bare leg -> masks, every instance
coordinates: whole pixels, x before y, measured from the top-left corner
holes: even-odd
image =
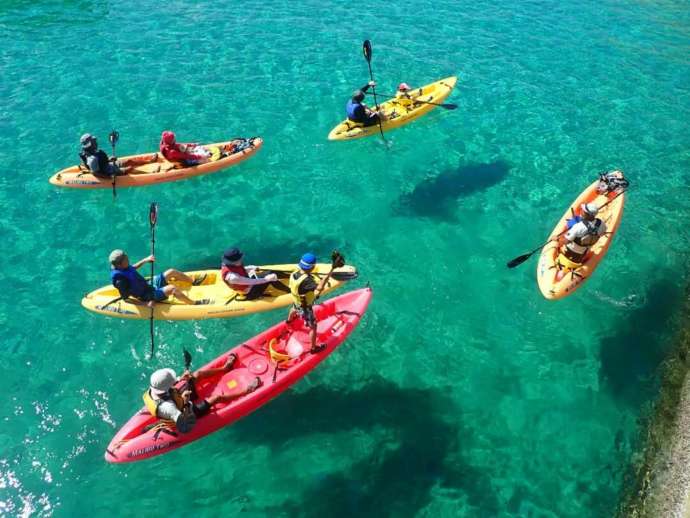
[[[237,360],[237,354],[231,353],[223,367],[215,368],[211,368],[198,371],[194,376],[195,379],[198,380],[215,376],[219,374],[223,374],[231,370]]]
[[[186,295],[178,288],[172,285],[167,285],[161,289],[168,297],[172,295],[186,304],[193,305],[196,303]]]
[[[294,320],[297,315],[297,312],[295,308],[293,307],[291,307],[291,308],[288,315],[286,323],[290,323]]]
[[[311,348],[313,351],[316,347],[317,331],[315,326],[314,328],[312,328],[310,332]]]
[[[165,279],[168,283],[176,281],[180,281],[191,284],[193,283],[193,279],[184,273],[174,269],[168,269],[163,274]]]
[[[230,390],[229,392],[221,395],[216,395],[211,397],[207,399],[208,403],[212,406],[217,403],[222,402],[227,402],[235,398],[243,395],[248,394],[254,391],[261,385],[261,381],[259,377],[256,377],[248,387],[244,388],[240,387],[239,385]]]

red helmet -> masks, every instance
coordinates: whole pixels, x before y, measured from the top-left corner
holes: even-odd
[[[164,144],[169,145],[175,144],[175,140],[176,140],[175,134],[171,131],[163,131],[162,133],[161,140]]]
[[[403,82],[399,84],[398,89],[399,91],[403,91],[403,92],[411,90],[410,86],[407,83]]]

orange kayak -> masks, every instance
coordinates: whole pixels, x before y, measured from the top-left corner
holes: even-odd
[[[582,263],[575,263],[566,258],[560,251],[562,242],[558,240],[551,241],[542,249],[537,268],[537,280],[541,293],[548,299],[559,299],[571,294],[581,286],[593,273],[607,252],[621,221],[626,196],[619,189],[601,195],[597,190],[599,179],[584,190],[567,210],[550,235],[553,240],[568,229],[568,220],[574,217],[580,216],[582,203],[596,203],[601,209],[597,215],[606,225],[607,231],[589,250]]]
[[[154,153],[128,156],[118,159],[133,168],[126,174],[116,177],[116,187],[133,187],[182,180],[188,178],[212,173],[235,165],[254,155],[262,146],[263,140],[257,136],[249,139],[239,138],[231,141],[202,145],[212,153],[209,162],[190,167],[185,167],[178,163],[169,162],[159,153]],[[63,187],[82,189],[112,188],[112,180],[108,178],[100,178],[93,175],[85,169],[83,165],[69,167],[58,172],[49,179],[51,184]]]

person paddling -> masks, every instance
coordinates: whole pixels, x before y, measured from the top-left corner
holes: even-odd
[[[163,301],[172,295],[185,304],[202,304],[207,301],[193,301],[178,288],[170,283],[174,281],[180,281],[194,285],[196,280],[175,269],[169,269],[153,278],[150,283],[137,271],[142,265],[153,262],[155,258],[151,255],[131,265],[127,255],[123,250],[117,249],[111,252],[109,259],[111,266],[111,282],[118,290],[122,298],[134,297],[146,303],[149,307],[153,307],[154,303]]]
[[[560,239],[562,245],[561,252],[565,257],[574,263],[580,264],[583,263],[589,250],[606,232],[606,223],[597,217],[599,209],[598,205],[594,203],[581,204],[579,218],[572,226]]]
[[[189,167],[201,164],[207,162],[209,154],[204,148],[195,143],[180,143],[176,142],[176,137],[174,132],[170,131],[163,131],[161,137],[159,148],[162,155],[168,160],[172,162],[181,162],[184,166]]]
[[[83,164],[90,173],[99,178],[110,178],[121,175],[127,174],[130,164],[126,161],[118,161],[115,157],[109,158],[106,152],[98,148],[97,138],[88,132],[80,137],[81,151],[79,155]]]
[[[317,260],[316,256],[312,253],[306,253],[301,258],[298,264],[298,269],[289,276],[289,286],[293,299],[293,305],[288,313],[287,324],[290,324],[293,320],[299,316],[310,330],[311,350],[312,353],[319,352],[325,348],[325,344],[316,345],[317,333],[317,322],[313,310],[313,304],[325,287],[328,278],[326,275],[318,284],[315,273],[313,273]]]
[[[365,126],[370,126],[377,125],[380,120],[386,120],[382,113],[370,109],[364,102],[366,92],[371,87],[375,87],[376,83],[371,80],[368,84],[359,89],[354,92],[352,97],[348,102],[346,106],[347,117],[350,121],[363,124]]]
[[[269,286],[270,286],[284,293],[289,293],[290,289],[280,281],[275,273],[257,273],[257,267],[252,265],[243,266],[243,253],[238,247],[232,247],[225,251],[222,259],[221,272],[221,276],[226,285],[239,294],[246,300],[253,300],[261,297]]]
[[[180,433],[189,433],[196,424],[196,420],[208,414],[214,405],[227,402],[238,397],[255,391],[262,383],[258,376],[246,387],[235,386],[226,393],[214,395],[195,403],[199,399],[196,389],[196,382],[225,374],[232,369],[237,360],[237,354],[231,353],[223,366],[219,368],[212,368],[200,370],[193,374],[186,370],[179,380],[174,370],[167,368],[157,370],[150,376],[150,387],[143,393],[143,399],[147,409],[154,417],[173,422]],[[174,387],[180,380],[185,382],[179,389]]]

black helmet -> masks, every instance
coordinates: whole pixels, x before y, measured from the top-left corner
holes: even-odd
[[[95,137],[89,133],[83,134],[80,139],[80,142],[82,149],[97,149],[97,141]]]
[[[241,260],[243,256],[243,254],[239,248],[235,247],[231,247],[225,251],[222,260],[222,264],[227,265],[225,266],[230,266]]]
[[[354,101],[359,102],[363,101],[365,97],[365,93],[361,90],[358,89],[353,92],[352,99]]]

